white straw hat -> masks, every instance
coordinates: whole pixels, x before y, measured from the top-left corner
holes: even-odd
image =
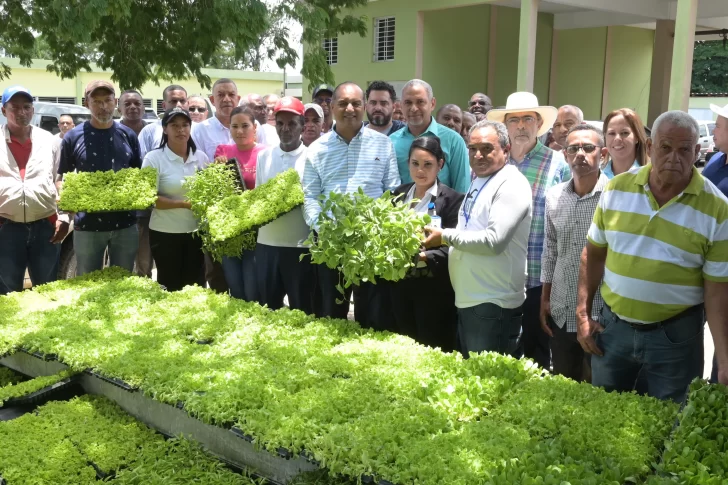
[[[558,112],[557,108],[550,106],[540,106],[537,98],[533,93],[525,92],[517,92],[510,95],[507,100],[506,107],[502,109],[491,109],[486,115],[486,120],[505,123],[506,115],[511,113],[526,112],[536,112],[540,114],[543,120],[543,123],[536,136],[540,136],[548,132],[552,127],[557,117]]]
[[[728,104],[722,108],[718,105],[710,104],[710,107],[711,111],[719,116],[726,118],[728,118]]]

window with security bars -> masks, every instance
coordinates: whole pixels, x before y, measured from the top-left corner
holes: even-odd
[[[334,65],[338,63],[338,37],[334,37],[332,38],[325,38],[323,41],[323,47],[327,54],[327,64]]]
[[[395,17],[379,18],[374,20],[374,61],[394,61],[395,37]]]
[[[76,105],[76,97],[37,97],[37,101],[41,102],[45,102],[65,104]]]
[[[158,99],[156,103],[156,112],[159,114],[164,112],[163,103],[164,101],[160,99]]]
[[[152,99],[150,98],[143,98],[143,106],[146,108],[152,108]]]

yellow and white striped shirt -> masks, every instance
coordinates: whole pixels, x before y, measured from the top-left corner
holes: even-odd
[[[636,172],[619,175],[610,181],[603,192],[587,236],[591,244],[608,249],[601,293],[606,304],[622,319],[638,323],[654,323],[670,318],[704,301],[703,280],[728,282],[728,199],[694,168],[690,183],[682,193],[660,208],[649,188],[648,179],[652,165],[648,164]]]

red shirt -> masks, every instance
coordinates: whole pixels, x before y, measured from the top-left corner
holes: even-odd
[[[243,151],[238,150],[236,144],[230,145],[218,145],[215,153],[215,157],[223,155],[229,159],[236,158],[240,167],[247,191],[255,188],[256,168],[258,153],[266,149],[266,145],[257,144],[251,149]]]
[[[24,180],[27,164],[28,163],[32,148],[32,141],[30,137],[23,144],[11,136],[8,145],[9,149],[17,163],[21,179]]]

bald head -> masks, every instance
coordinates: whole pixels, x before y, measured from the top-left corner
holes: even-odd
[[[553,133],[554,139],[560,146],[565,148],[567,145],[567,136],[570,129],[575,126],[583,123],[584,119],[582,110],[576,106],[570,105],[565,105],[559,108],[556,121],[554,122],[553,129]]]
[[[262,125],[267,123],[267,107],[262,97],[258,94],[254,93],[247,94],[248,107],[253,111],[256,121]]]
[[[469,111],[477,117],[481,116],[484,117],[486,113],[492,109],[492,102],[490,98],[486,95],[482,93],[475,93],[471,98],[468,104]]]
[[[437,123],[445,126],[459,133],[462,131],[462,126],[463,112],[456,104],[447,104],[438,109],[436,116]]]
[[[359,85],[353,82],[345,82],[338,85],[334,90],[332,94],[332,105],[336,100],[338,96],[340,96],[343,91],[350,93],[352,89],[357,92],[361,93],[361,99],[364,100],[364,92]]]

